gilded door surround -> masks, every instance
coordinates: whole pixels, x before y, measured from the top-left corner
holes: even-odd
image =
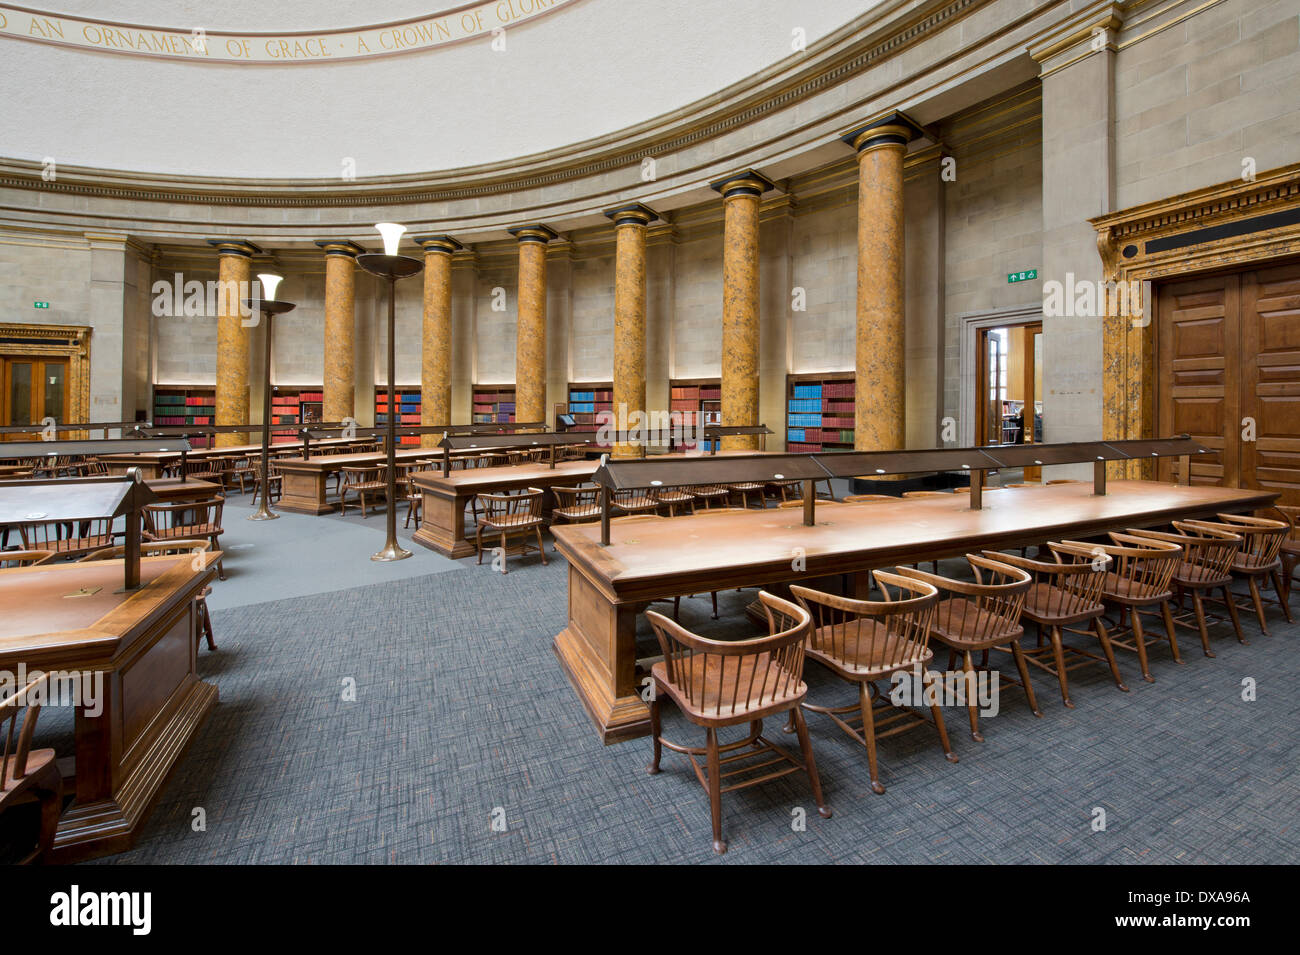
[[[1103,349],[1103,438],[1110,439],[1153,437],[1158,399],[1155,366],[1157,322],[1152,321],[1152,282],[1234,267],[1258,264],[1300,254],[1300,163],[1296,163],[1258,174],[1253,181],[1232,181],[1145,204],[1089,220],[1096,230],[1104,281],[1108,282]],[[1149,463],[1110,464],[1111,476],[1150,477],[1154,473]],[[1125,307],[1120,293],[1140,290],[1138,305]]]
[[[0,323],[0,352],[8,356],[65,357],[69,358],[69,412],[73,421],[89,422],[90,339],[93,328],[86,326],[51,325],[14,323]],[[66,433],[62,436],[69,439],[85,437],[84,433]]]

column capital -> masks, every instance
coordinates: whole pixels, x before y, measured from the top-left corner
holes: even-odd
[[[260,247],[249,241],[238,239],[207,239],[208,244],[217,249],[220,255],[234,255],[248,258],[264,253]]]
[[[775,184],[771,180],[751,168],[709,183],[710,188],[720,193],[725,200],[742,195],[759,197],[765,192],[775,188]]]
[[[605,210],[603,214],[608,218],[612,219],[616,227],[629,224],[633,225],[644,226],[660,218],[656,212],[643,204],[633,202]]]
[[[890,110],[841,134],[840,139],[860,153],[883,146],[901,146],[906,147],[908,143],[925,135],[926,130],[900,110]]]
[[[464,245],[449,235],[422,235],[413,237],[414,241],[421,246],[426,254],[437,253],[453,254],[458,251],[464,249]]]
[[[314,244],[323,250],[325,256],[340,255],[352,258],[366,251],[357,244],[348,240],[336,239],[328,240],[315,240]]]
[[[506,230],[520,243],[531,242],[538,242],[545,244],[554,239],[559,238],[558,233],[543,224],[533,224],[511,227]]]

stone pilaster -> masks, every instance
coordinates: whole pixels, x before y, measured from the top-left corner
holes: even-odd
[[[548,242],[558,235],[543,224],[513,227],[507,231],[517,239],[519,248],[516,365],[516,422],[547,420],[546,397],[547,367],[546,326],[547,305],[546,278],[546,250]]]
[[[607,210],[604,214],[614,222],[616,237],[614,358],[613,365],[613,403],[616,413],[625,408],[628,421],[634,412],[647,413],[646,374],[646,226],[659,217],[654,211],[637,202]],[[617,442],[613,448],[614,457],[640,457],[645,455],[645,446]],[[619,419],[616,426],[623,427],[627,422]]]
[[[846,133],[842,138],[857,151],[859,164],[855,422],[855,449],[860,450],[893,450],[905,447],[906,406],[905,397],[905,346],[903,162],[908,143],[922,134],[922,130],[902,113],[892,112]]]
[[[324,326],[323,398],[322,419],[327,422],[337,422],[349,417],[355,417],[355,379],[356,357],[355,312],[355,256],[365,250],[354,243],[344,240],[318,240],[315,244],[324,250],[326,271],[325,283]]]
[[[772,182],[753,170],[747,170],[710,184],[724,199],[724,236],[721,376],[722,424],[726,426],[746,426],[759,424],[759,207],[762,194],[774,187]],[[758,436],[742,435],[723,438],[723,449],[758,449]]]
[[[218,278],[219,282],[216,386],[215,393],[215,424],[220,425],[244,424],[249,422],[249,372],[250,328],[255,320],[260,322],[260,316],[250,317],[246,322],[241,311],[240,298],[251,297],[250,277],[252,256],[261,253],[262,249],[244,240],[210,239],[208,243],[218,250],[219,258]],[[227,447],[248,444],[248,433],[227,433],[215,435],[214,447]]]
[[[452,424],[452,260],[455,252],[463,248],[462,244],[449,235],[415,237],[424,250],[424,273],[421,383],[421,424],[425,426]],[[440,438],[436,433],[422,436],[423,447],[435,447]]]

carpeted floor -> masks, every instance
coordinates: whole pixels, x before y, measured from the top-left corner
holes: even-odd
[[[948,764],[926,728],[881,742],[884,796],[869,791],[864,751],[822,716],[808,714],[813,743],[833,819],[820,819],[801,775],[723,797],[728,855],[711,852],[708,801],[683,758],[665,753],[665,773],[647,776],[648,739],[602,747],[549,647],[565,620],[566,566],[556,555],[545,568],[536,557],[511,561],[509,575],[422,552],[399,565],[372,565],[367,556],[382,543],[382,518],[299,518],[276,521],[275,536],[242,521],[236,505],[227,522],[231,548],[228,573],[212,600],[218,652],[200,651],[200,673],[220,687],[221,701],[161,796],[137,849],[105,861],[120,863],[295,863],[940,862],[1294,863],[1300,860],[1300,748],[1294,731],[1300,711],[1300,658],[1293,649],[1300,630],[1272,610],[1270,638],[1248,625],[1249,646],[1239,646],[1225,624],[1214,628],[1215,660],[1203,657],[1193,633],[1181,640],[1186,665],[1175,665],[1166,650],[1154,650],[1155,685],[1144,684],[1130,654],[1119,659],[1132,693],[1119,693],[1101,667],[1071,674],[1075,710],[1064,709],[1051,677],[1035,672],[1043,719],[1032,717],[1018,689],[1002,693],[1000,714],[984,722],[985,743],[970,740],[962,711],[947,711],[958,764]],[[683,601],[682,623],[711,634],[752,632],[741,611],[753,592],[720,594],[723,621],[710,621],[707,595]],[[42,743],[67,749],[71,714],[46,709],[41,720]],[[854,691],[810,667],[812,698],[852,701]],[[673,715],[665,725],[679,737],[702,740],[702,733]],[[1257,681],[1257,701],[1242,701],[1244,679]],[[207,816],[205,832],[191,827],[198,808]],[[804,832],[792,824],[800,808],[808,815]],[[1098,809],[1105,811],[1105,831],[1093,831]],[[768,734],[787,740],[771,721]]]

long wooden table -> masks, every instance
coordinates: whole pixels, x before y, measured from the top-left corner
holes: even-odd
[[[336,509],[337,503],[326,499],[328,477],[346,467],[384,467],[387,461],[385,451],[351,454],[313,455],[309,458],[293,457],[280,459],[276,463],[282,475],[282,495],[275,507],[281,510],[316,515],[330,512]],[[433,458],[441,453],[438,449],[419,447],[399,447],[394,454],[398,465]]]
[[[192,478],[183,481],[178,478],[146,479],[144,483],[156,494],[162,503],[207,500],[224,494],[224,489],[216,483]]]
[[[122,560],[0,569],[0,668],[15,674],[22,663],[30,676],[38,672],[102,673],[102,695],[75,714],[75,769],[71,788],[76,796],[59,821],[51,861],[66,862],[126,850],[133,844],[164,784],[218,698],[217,686],[200,680],[196,672],[196,598],[216,574],[217,552],[209,552],[201,564],[189,555],[152,557],[141,560],[141,588],[129,594],[117,593],[123,582]]]
[[[140,469],[144,478],[161,478],[164,470],[179,463],[183,454],[178,450],[173,451],[132,454],[108,454],[98,456],[107,466],[110,474],[125,474],[129,468],[135,467]],[[226,447],[214,447],[194,449],[185,453],[187,460],[197,461],[212,457],[223,457],[261,454],[261,443]],[[350,439],[339,438],[313,441],[311,447],[328,447],[374,445],[374,439]],[[301,443],[271,444],[271,453],[302,446]]]
[[[419,472],[413,476],[413,483],[422,492],[421,525],[412,537],[415,541],[447,557],[458,559],[475,553],[475,546],[465,535],[465,509],[476,494],[538,487],[548,491],[555,486],[572,486],[588,481],[599,466],[599,460],[578,460],[557,463],[553,470],[548,464],[531,464],[455,471],[445,478],[437,471]],[[543,502],[544,512],[549,512],[553,505],[553,495],[548,493]]]
[[[871,569],[959,556],[984,549],[1006,549],[1066,538],[1086,538],[1119,528],[1160,526],[1174,519],[1209,517],[1220,512],[1245,512],[1270,505],[1278,495],[1265,491],[1113,480],[1105,496],[1095,496],[1089,483],[987,490],[982,510],[971,511],[966,494],[872,503],[819,505],[816,527],[804,527],[799,509],[773,509],[698,515],[661,521],[612,526],[610,547],[599,546],[599,527],[587,524],[552,527],[558,549],[569,562],[568,625],[554,639],[553,648],[602,739],[606,744],[649,734],[648,707],[641,699],[636,666],[635,633],[637,616],[650,600],[735,588],[850,574],[854,593],[865,594]]]

